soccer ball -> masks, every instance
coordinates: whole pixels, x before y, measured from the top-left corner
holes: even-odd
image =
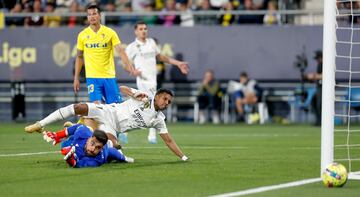
[[[348,174],[346,168],[341,164],[336,163],[332,163],[327,166],[325,170],[322,174],[322,179],[325,186],[330,187],[342,187],[347,181]]]

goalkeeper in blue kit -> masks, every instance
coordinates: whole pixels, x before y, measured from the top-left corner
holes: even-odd
[[[92,167],[97,167],[109,162],[114,161],[133,163],[134,159],[126,156],[119,150],[107,146],[108,137],[104,132],[100,130],[96,130],[92,132],[89,127],[81,124],[76,124],[76,125],[69,127],[57,132],[53,132],[45,131],[43,133],[44,140],[48,142],[52,142],[53,146],[61,142],[61,153],[65,155],[64,159],[70,166],[75,168]]]

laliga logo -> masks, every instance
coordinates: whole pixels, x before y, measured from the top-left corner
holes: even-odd
[[[2,53],[0,53],[0,63],[9,63],[11,69],[14,69],[22,65],[23,61],[25,63],[35,63],[37,58],[37,52],[35,48],[31,47],[26,47],[22,48],[18,47],[10,47],[8,42],[4,42],[2,45]]]
[[[70,44],[63,41],[58,41],[60,42],[55,43],[52,48],[52,56],[55,63],[56,64],[60,67],[61,67],[65,66],[68,62],[70,58]]]

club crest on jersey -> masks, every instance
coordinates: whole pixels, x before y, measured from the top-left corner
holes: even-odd
[[[90,84],[88,87],[88,93],[90,93],[94,92],[94,84]]]
[[[149,101],[145,103],[144,104],[141,108],[140,106],[141,111],[144,111],[144,109],[150,108],[151,104],[151,101]]]

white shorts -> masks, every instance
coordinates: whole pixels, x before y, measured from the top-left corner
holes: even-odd
[[[156,91],[156,87],[157,85],[153,83],[149,83],[143,82],[139,80],[137,80],[137,86],[138,90],[139,90],[146,93],[150,98],[153,98],[155,95]]]
[[[116,123],[116,109],[118,104],[111,104],[103,105],[105,104],[86,103],[88,107],[88,114],[87,118],[91,118],[97,121],[99,125],[98,129],[102,130],[106,133],[110,133],[111,134],[116,138],[117,138]]]

